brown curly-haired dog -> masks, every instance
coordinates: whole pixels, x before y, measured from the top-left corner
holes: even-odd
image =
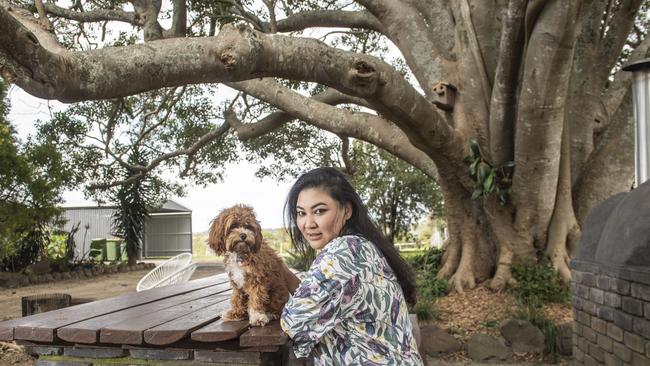
[[[208,243],[217,255],[224,255],[225,267],[228,272],[232,289],[231,308],[222,315],[223,320],[243,320],[247,318],[252,326],[264,326],[271,320],[279,318],[283,308],[290,295],[298,286],[299,280],[288,268],[272,248],[264,241],[259,223],[256,219],[252,208],[244,205],[236,205],[222,211],[212,222],[209,232]]]

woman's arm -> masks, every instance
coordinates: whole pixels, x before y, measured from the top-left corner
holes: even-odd
[[[282,329],[293,339],[296,357],[305,357],[309,356],[314,347],[321,339],[325,335],[340,322],[340,317],[344,291],[350,281],[356,274],[353,257],[345,242],[336,243],[332,241],[328,246],[315,260],[307,276],[301,283],[293,295],[285,306],[281,320]]]

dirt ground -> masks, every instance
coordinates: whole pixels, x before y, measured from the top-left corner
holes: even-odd
[[[25,296],[50,293],[61,293],[70,294],[73,302],[80,300],[96,300],[116,296],[135,291],[137,283],[147,272],[146,270],[103,275],[90,279],[74,280],[68,280],[11,289],[0,289],[0,321],[21,317],[21,298]],[[19,365],[34,365],[34,360],[15,344],[0,342],[0,366]],[[196,279],[224,272],[221,266],[215,267],[199,267],[195,272],[192,279]]]

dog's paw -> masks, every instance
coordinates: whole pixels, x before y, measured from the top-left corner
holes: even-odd
[[[239,321],[244,320],[246,319],[245,315],[239,314],[236,313],[231,310],[229,310],[223,313],[222,312],[221,318],[225,321]]]
[[[271,319],[269,317],[266,313],[257,311],[255,310],[249,310],[249,324],[252,326],[264,326],[269,323]]]

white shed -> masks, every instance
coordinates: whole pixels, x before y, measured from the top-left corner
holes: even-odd
[[[171,256],[185,252],[192,253],[192,229],[191,210],[169,199],[161,208],[151,211],[150,216],[145,223],[145,239],[142,252],[144,257]],[[79,224],[79,229],[74,237],[76,245],[77,256],[84,256],[90,250],[90,242],[96,238],[113,238],[111,227],[112,216],[116,206],[77,206],[75,207],[65,207],[64,217],[67,221],[64,226],[64,230],[70,231],[74,225]]]

